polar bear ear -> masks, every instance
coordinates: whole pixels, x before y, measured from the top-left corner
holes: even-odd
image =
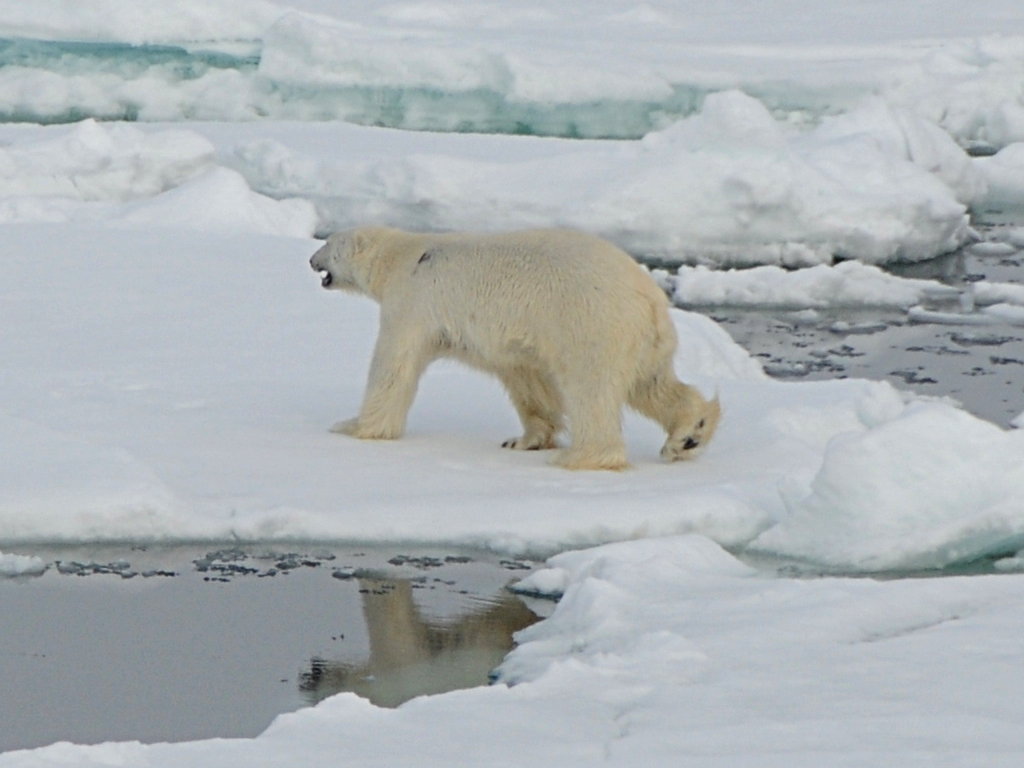
[[[348,250],[350,241],[350,233],[347,231],[336,231],[327,237],[325,245],[334,256],[345,253]]]
[[[338,257],[349,282],[355,290],[380,300],[379,283],[387,278],[382,272],[382,267],[377,262],[377,230],[370,228],[359,228],[346,231],[343,240],[338,243]]]
[[[360,229],[354,229],[349,232],[348,243],[349,256],[357,256],[365,251],[369,248],[372,239],[367,231]]]

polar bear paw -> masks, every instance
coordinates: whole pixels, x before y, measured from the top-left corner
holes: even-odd
[[[556,445],[553,437],[544,435],[522,435],[524,436],[510,438],[502,443],[502,447],[517,450],[521,450],[532,451],[554,449]]]
[[[365,425],[357,418],[354,418],[336,423],[330,427],[330,432],[349,436],[360,439],[377,440],[395,439],[401,436],[400,433],[396,433],[392,430],[385,428],[375,428]]]
[[[698,454],[702,444],[698,439],[691,435],[669,438],[662,448],[660,454],[663,459],[671,462],[690,459]]]
[[[353,435],[358,427],[358,418],[353,418],[347,420],[341,421],[334,424],[330,427],[330,432],[338,434]]]
[[[572,447],[564,450],[559,453],[554,462],[558,466],[566,469],[577,470],[601,470],[620,471],[628,469],[630,465],[627,460],[624,451],[618,448],[597,452]]]
[[[700,453],[713,434],[717,425],[719,411],[717,401],[713,401],[710,405],[708,414],[697,421],[690,430],[680,430],[670,435],[661,450],[660,454],[663,459],[671,462],[691,459]]]
[[[703,401],[700,409],[701,413],[689,428],[679,428],[670,433],[661,451],[662,458],[671,462],[690,459],[699,454],[711,439],[717,428],[721,415],[721,408],[717,396],[712,401]]]

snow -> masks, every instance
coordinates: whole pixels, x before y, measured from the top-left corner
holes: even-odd
[[[6,172],[0,182],[0,221],[12,223],[38,221],[61,222],[103,221],[119,227],[146,229],[152,227],[181,227],[220,232],[254,232],[300,236],[311,236],[317,223],[314,208],[307,200],[274,200],[253,192],[239,173],[217,164],[214,145],[193,130],[169,129],[146,133],[126,124],[104,125],[88,119],[52,137],[48,131],[42,138],[31,135],[0,149],[0,167]]]
[[[887,306],[922,322],[1024,324],[1024,294],[1019,283],[981,281],[960,288],[887,274],[879,265],[929,259],[976,242],[972,213],[1023,210],[1024,45],[1016,2],[839,3],[737,2],[724,9],[677,0],[524,3],[190,0],[173,4],[119,0],[0,2],[0,100],[11,123],[0,125],[0,446],[0,577],[30,578],[46,567],[31,549],[59,542],[393,542],[472,546],[551,559],[517,588],[561,598],[551,617],[520,634],[495,686],[418,699],[390,712],[347,694],[281,717],[260,737],[173,744],[66,745],[0,754],[0,768],[52,765],[402,765],[478,764],[786,766],[1019,765],[1024,746],[1019,639],[1024,629],[1024,431],[1001,429],[946,402],[920,398],[871,380],[776,382],[713,321],[694,311],[672,310],[680,337],[677,372],[723,403],[724,422],[704,456],[683,465],[659,461],[660,430],[633,414],[623,421],[632,468],[624,473],[570,473],[550,465],[545,454],[501,450],[518,421],[496,382],[455,364],[436,364],[423,380],[404,440],[371,444],[328,433],[328,425],[357,411],[377,327],[373,304],[324,292],[306,262],[329,230],[371,222],[420,229],[574,226],[606,236],[653,265],[683,265],[655,275],[680,307],[736,306],[818,310]],[[975,252],[1012,259],[1024,245],[1019,217]],[[949,576],[983,561],[1000,575]]]
[[[747,266],[766,263],[791,267],[829,264],[836,257],[879,263],[928,259],[971,241],[966,210],[982,188],[980,178],[961,149],[915,116],[870,104],[801,134],[774,119],[761,102],[736,91],[709,96],[701,113],[632,143],[418,134],[333,125],[251,128],[243,133],[259,137],[240,141],[222,124],[197,124],[194,130],[85,123],[46,130],[43,140],[16,129],[0,159],[12,172],[0,212],[5,221],[114,220],[125,226],[149,224],[146,213],[107,204],[145,196],[154,217],[199,216],[209,228],[233,231],[262,220],[261,231],[300,236],[372,222],[424,229],[505,229],[536,226],[569,226],[600,233],[641,257],[662,261]],[[205,200],[236,196],[241,210],[206,211]]]
[[[407,440],[392,444],[358,444],[327,433],[327,426],[357,409],[377,323],[369,302],[332,302],[305,263],[318,244],[312,240],[214,237],[172,230],[120,231],[49,225],[24,225],[6,230],[10,250],[3,267],[12,287],[1,350],[9,373],[3,388],[3,442],[25,446],[0,472],[0,524],[9,539],[101,539],[312,538],[450,541],[551,552],[565,541],[598,542],[643,531],[686,529],[708,512],[664,509],[657,488],[679,491],[680,473],[656,460],[661,441],[652,425],[630,426],[638,466],[636,480],[624,484],[619,476],[567,478],[540,454],[514,455],[497,447],[518,425],[497,384],[473,372],[443,365],[425,382]],[[758,367],[714,323],[700,316],[678,315],[684,338],[680,361],[693,380],[726,390],[729,380],[764,379]],[[708,500],[724,510],[715,523],[729,541],[744,538],[764,513],[742,507],[757,487],[739,495],[730,483]],[[695,493],[708,494],[700,474],[687,470]],[[625,521],[617,509],[626,497],[637,514]],[[425,499],[441,499],[447,511],[442,521]],[[61,307],[57,314],[39,317],[39,301]],[[389,481],[397,470],[410,481],[397,488]],[[558,517],[546,512],[553,501],[565,507]],[[365,521],[365,504],[382,511]],[[535,511],[525,516],[515,513],[524,503]],[[353,502],[339,512],[339,494]],[[637,498],[636,490],[648,481],[654,485]]]
[[[700,113],[632,144],[520,138],[513,157],[475,158],[476,137],[412,136],[383,132],[377,142],[403,142],[392,151],[363,153],[363,141],[338,143],[329,154],[296,151],[280,141],[246,144],[231,160],[257,190],[274,195],[318,196],[329,203],[320,209],[325,223],[335,230],[365,221],[400,222],[430,229],[511,228],[553,224],[595,231],[646,258],[677,262],[746,265],[765,263],[799,267],[830,262],[836,255],[871,262],[926,259],[954,249],[970,238],[965,208],[979,192],[981,181],[959,146],[912,115],[868,106],[802,134],[774,119],[762,103],[736,91],[709,96]]]

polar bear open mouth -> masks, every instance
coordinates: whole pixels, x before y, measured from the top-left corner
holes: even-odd
[[[320,269],[322,270],[318,270],[321,278],[321,283],[322,287],[326,288],[331,285],[333,281],[333,277],[329,270]]]

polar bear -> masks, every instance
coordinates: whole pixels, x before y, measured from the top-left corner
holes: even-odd
[[[644,268],[610,242],[573,230],[541,230],[486,234],[424,234],[385,228],[360,228],[333,234],[309,261],[325,287],[367,295],[380,304],[380,326],[362,406],[356,418],[335,425],[331,430],[364,439],[391,439],[400,437],[422,373],[433,359],[450,356],[499,377],[522,420],[523,434],[505,441],[504,447],[523,450],[554,449],[556,435],[567,428],[571,440],[555,462],[570,469],[622,469],[628,467],[621,427],[622,406],[627,405],[661,424],[669,435],[660,454],[670,462],[694,456],[712,437],[721,414],[717,398],[708,402],[695,388],[679,382],[671,365],[677,340],[666,297]]]

